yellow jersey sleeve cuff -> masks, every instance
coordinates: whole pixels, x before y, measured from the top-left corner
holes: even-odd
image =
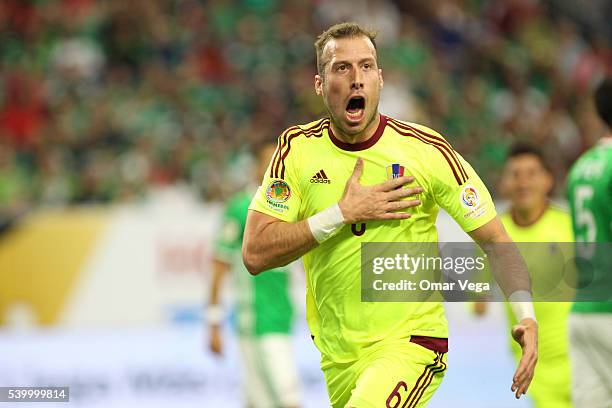
[[[497,216],[497,212],[492,202],[490,205],[494,207],[493,208],[484,214],[468,224],[463,226],[464,232],[469,233],[493,220]]]

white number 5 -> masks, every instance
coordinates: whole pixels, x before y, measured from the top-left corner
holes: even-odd
[[[596,234],[596,226],[593,214],[588,208],[585,208],[585,202],[593,197],[593,187],[583,185],[576,188],[575,200],[576,222],[577,229],[581,231],[576,234],[576,242],[595,242]],[[593,253],[593,244],[589,245],[579,245],[578,247],[580,254],[588,258],[591,257]]]

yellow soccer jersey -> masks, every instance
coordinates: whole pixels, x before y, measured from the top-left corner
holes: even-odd
[[[551,205],[537,222],[529,226],[521,227],[514,222],[510,213],[506,212],[501,217],[502,222],[509,235],[517,244],[527,262],[532,281],[536,286],[540,280],[535,274],[542,274],[555,277],[559,275],[559,269],[551,270],[551,268],[558,268],[559,264],[554,260],[563,258],[553,256],[544,258],[542,254],[542,247],[538,247],[533,255],[529,255],[529,246],[521,243],[537,242],[541,243],[574,242],[571,219],[568,212],[557,207]],[[539,357],[541,362],[561,356],[567,358],[568,350],[568,317],[572,302],[534,302],[534,308],[538,322],[539,340]],[[507,312],[510,325],[516,324],[516,320],[508,305]],[[520,348],[515,342],[511,340],[513,351],[518,357],[521,353]],[[571,246],[567,245],[561,248],[551,247],[551,251],[565,251],[572,250]]]
[[[278,138],[278,146],[262,183],[249,208],[287,222],[303,220],[335,204],[341,199],[346,182],[351,175],[358,157],[364,159],[364,169],[360,182],[365,185],[373,185],[404,174],[413,175],[416,179],[415,184],[425,189],[420,195],[422,205],[408,209],[412,217],[406,220],[381,221],[347,225],[337,234],[303,256],[307,283],[307,321],[324,361],[340,363],[353,361],[359,358],[364,348],[382,340],[393,340],[415,335],[446,338],[449,334],[442,304],[437,302],[361,302],[360,252],[361,244],[367,242],[437,242],[436,219],[439,207],[444,208],[468,232],[480,227],[495,217],[496,213],[490,194],[470,165],[437,133],[421,125],[403,122],[381,115],[380,124],[372,137],[365,142],[354,144],[343,143],[334,136],[327,119],[289,128]]]

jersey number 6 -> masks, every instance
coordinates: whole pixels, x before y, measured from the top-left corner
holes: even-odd
[[[399,392],[403,387],[404,392],[407,392],[408,388],[406,383],[403,381],[399,381],[389,396],[386,401],[386,408],[398,408],[402,401],[402,397]],[[408,404],[408,400],[400,407],[403,408]]]

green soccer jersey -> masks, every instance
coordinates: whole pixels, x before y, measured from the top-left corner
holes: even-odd
[[[423,204],[408,209],[412,217],[405,220],[379,221],[344,226],[340,232],[303,256],[306,273],[307,321],[325,363],[353,362],[361,357],[368,346],[384,341],[393,341],[415,335],[446,338],[449,331],[441,302],[361,302],[361,244],[368,242],[437,242],[436,217],[441,206],[467,231],[472,231],[493,219],[497,215],[490,194],[470,165],[436,132],[423,126],[400,121],[381,115],[380,123],[372,137],[363,143],[345,144],[334,136],[328,118],[305,125],[291,127],[279,137],[277,150],[250,208],[287,222],[298,222],[338,203],[359,156],[365,161],[360,183],[371,186],[405,174],[416,177],[415,183],[426,190],[419,196]]]
[[[220,233],[217,239],[215,247],[215,258],[229,263],[234,274],[234,289],[236,301],[235,305],[238,331],[240,335],[259,336],[270,333],[282,333],[286,334],[290,332],[293,312],[289,291],[289,274],[288,268],[278,268],[253,277],[249,275],[242,261],[242,253],[241,249],[247,214],[253,191],[245,191],[236,194],[229,200],[224,215]]]
[[[612,257],[605,251],[609,246],[580,245],[584,242],[595,243],[611,243],[612,237],[612,138],[605,138],[581,156],[571,169],[568,178],[568,199],[570,204],[574,231],[577,243],[576,250],[578,256],[589,260],[593,268],[579,268],[579,288],[573,310],[575,312],[607,312],[612,313],[612,302],[587,302],[593,299],[601,299],[612,291]]]

